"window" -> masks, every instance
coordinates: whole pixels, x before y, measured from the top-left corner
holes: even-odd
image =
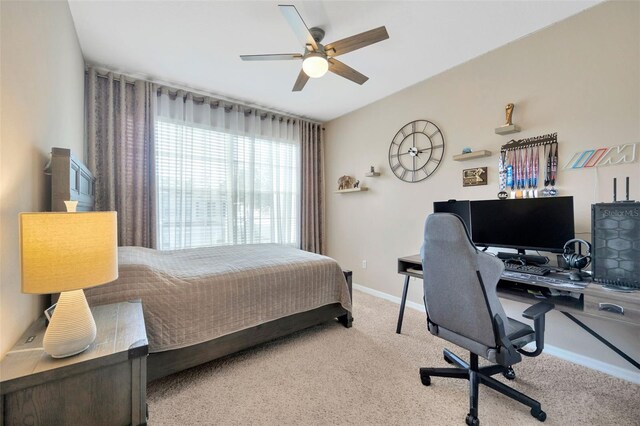
[[[236,134],[212,128],[159,117],[156,121],[156,177],[158,210],[158,248],[164,250],[233,244],[276,243],[299,246],[300,176],[300,154],[298,141]]]

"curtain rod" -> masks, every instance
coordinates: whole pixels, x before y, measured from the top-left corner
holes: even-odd
[[[156,79],[151,79],[142,75],[138,76],[117,71],[98,65],[87,63],[85,65],[85,72],[91,67],[96,71],[98,77],[105,78],[107,73],[112,73],[115,80],[120,81],[123,77],[127,83],[133,83],[137,80],[142,80],[162,86],[173,91],[183,90],[204,97],[209,97],[219,101],[231,103],[231,106],[240,106],[257,109],[280,116],[306,121],[323,127],[323,123],[316,120],[271,108],[264,107],[253,103],[240,101],[235,99],[211,93],[205,90],[201,90],[190,87],[177,84]]]

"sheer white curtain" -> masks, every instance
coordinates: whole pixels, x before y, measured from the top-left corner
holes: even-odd
[[[278,243],[299,246],[300,222],[300,146],[297,123],[293,120],[236,105],[227,108],[214,99],[195,99],[192,94],[179,91],[172,95],[165,87],[158,95],[156,126],[156,172],[158,212],[158,248],[162,250],[218,245],[264,243]]]

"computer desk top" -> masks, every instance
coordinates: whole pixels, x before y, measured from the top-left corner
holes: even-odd
[[[609,290],[587,278],[583,281],[571,281],[565,271],[553,272],[545,276],[538,276],[519,272],[505,271],[502,276],[497,289],[499,296],[511,300],[527,303],[543,300],[548,300],[554,303],[557,309],[563,312],[572,313],[605,319],[613,320],[640,327],[640,291],[625,292]],[[398,273],[416,278],[422,279],[422,262],[419,254],[398,258]]]

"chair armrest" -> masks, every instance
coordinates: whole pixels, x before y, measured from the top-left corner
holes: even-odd
[[[553,309],[554,309],[554,305],[547,302],[540,302],[531,306],[525,310],[522,314],[523,317],[534,321],[541,316],[544,316],[548,312]]]
[[[536,347],[535,351],[531,352],[522,349],[518,349],[518,352],[529,357],[534,357],[539,355],[543,351],[544,345],[545,319],[545,314],[554,308],[554,305],[546,302],[540,302],[526,309],[523,313],[523,317],[534,321],[534,328]]]
[[[511,365],[521,361],[521,357],[520,355],[506,335],[504,323],[498,314],[495,314],[493,320],[494,335],[496,336],[496,345],[498,350],[496,354],[496,362],[505,367],[511,366]]]

